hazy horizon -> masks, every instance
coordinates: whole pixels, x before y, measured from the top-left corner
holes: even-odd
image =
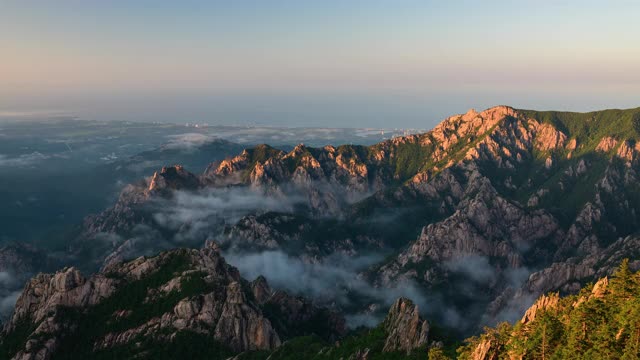
[[[640,11],[640,3],[629,1],[574,1],[532,3],[451,1],[446,3],[427,1],[329,1],[314,3],[282,0],[266,2],[248,1],[123,2],[92,2],[71,0],[55,2],[9,1],[0,2],[0,40],[3,44],[0,95],[0,113],[63,114],[91,120],[155,121],[180,123],[197,122],[225,125],[260,124],[274,126],[323,127],[430,128],[448,115],[504,104],[519,108],[584,112],[608,108],[632,108],[640,106],[640,47],[633,45],[640,36],[640,25],[635,17]]]

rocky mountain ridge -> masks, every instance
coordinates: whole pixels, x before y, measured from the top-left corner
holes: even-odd
[[[249,252],[280,251],[305,262],[318,263],[335,254],[351,256],[373,253],[384,253],[383,260],[360,275],[379,288],[398,286],[408,280],[426,293],[445,298],[455,319],[483,319],[489,323],[522,312],[535,298],[548,291],[574,292],[584,283],[611,272],[622,256],[633,254],[639,226],[640,189],[638,183],[640,145],[631,121],[640,109],[611,110],[589,113],[539,112],[499,106],[480,112],[472,111],[446,119],[430,132],[392,139],[372,146],[328,146],[316,149],[299,144],[290,153],[261,144],[236,156],[212,163],[202,175],[195,175],[180,166],[167,166],[143,182],[127,187],[114,207],[88,219],[71,253],[96,260],[93,266],[108,266],[139,253],[149,243],[166,248],[185,245],[198,246],[208,239],[216,239],[224,249],[234,248]],[[252,208],[228,208],[210,215],[201,204],[222,198],[224,202],[238,194],[259,205]],[[171,222],[166,219],[204,212],[202,219]],[[452,326],[473,329],[479,324],[457,321]],[[148,235],[151,240],[141,241],[141,235]]]
[[[399,280],[416,281],[426,289],[438,289],[455,280],[463,287],[491,290],[473,300],[458,296],[461,291],[454,286],[445,289],[446,296],[460,297],[457,303],[479,300],[488,317],[496,316],[517,299],[534,298],[548,290],[574,290],[584,281],[604,272],[590,258],[602,253],[613,254],[620,240],[637,232],[640,190],[637,185],[640,147],[630,119],[638,110],[610,110],[586,114],[526,111],[500,105],[481,112],[472,111],[446,119],[430,132],[392,139],[372,146],[348,146],[311,148],[299,144],[289,153],[264,145],[245,150],[237,156],[211,164],[201,176],[193,175],[180,166],[166,167],[141,184],[126,189],[114,207],[86,221],[84,239],[114,233],[125,239],[142,224],[166,233],[150,206],[159,199],[171,199],[177,193],[197,193],[211,189],[242,189],[262,197],[293,203],[291,210],[279,211],[257,208],[235,221],[208,219],[206,237],[215,237],[223,247],[238,247],[247,251],[281,250],[314,263],[336,252],[351,255],[372,252],[397,253],[365,274],[378,286],[391,286]],[[115,242],[116,254],[131,244]],[[557,272],[558,267],[576,269]]]
[[[30,281],[17,301],[13,317],[3,326],[2,341],[3,355],[15,359],[81,358],[88,356],[147,356],[154,351],[151,343],[179,341],[182,337],[192,335],[205,338],[211,346],[229,354],[250,350],[273,350],[289,337],[315,333],[329,340],[343,336],[345,331],[344,321],[339,315],[318,307],[304,299],[271,289],[263,277],[251,282],[244,280],[236,269],[225,262],[214,243],[200,250],[178,249],[149,258],[142,257],[126,263],[113,264],[102,272],[86,278],[75,268],[66,268],[54,274],[39,274]]]
[[[307,300],[271,288],[263,276],[251,282],[244,280],[235,268],[226,263],[216,243],[208,243],[205,248],[198,250],[179,249],[123,263],[113,264],[91,277],[85,277],[76,268],[65,268],[53,274],[39,274],[27,284],[17,302],[13,317],[5,324],[0,337],[0,351],[3,358],[27,359],[126,358],[153,358],[168,356],[159,351],[181,348],[180,357],[222,359],[233,356],[238,359],[250,356],[276,355],[300,339],[311,336],[327,345],[317,354],[323,358],[336,359],[340,352],[362,359],[377,353],[407,355],[423,353],[430,344],[429,323],[420,316],[418,307],[409,299],[401,298],[394,303],[377,333],[364,336],[366,347],[360,347],[362,335],[347,337],[344,320],[339,314],[317,307]]]

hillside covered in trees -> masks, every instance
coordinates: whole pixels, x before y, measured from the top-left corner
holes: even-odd
[[[551,293],[540,298],[514,326],[504,322],[495,328],[486,328],[482,335],[467,340],[466,345],[458,349],[458,359],[502,359],[638,359],[640,351],[640,272],[633,273],[629,268],[629,261],[625,259],[611,279],[603,278],[596,283],[585,286],[578,294],[560,298],[557,293]]]

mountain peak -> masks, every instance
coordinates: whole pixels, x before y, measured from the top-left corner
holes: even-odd
[[[454,115],[447,118],[442,122],[446,122],[452,119],[461,120],[464,122],[468,122],[480,118],[490,121],[495,121],[500,120],[507,116],[517,116],[517,111],[512,107],[504,105],[498,105],[486,109],[480,112],[473,108],[469,109],[466,113]]]
[[[479,114],[476,110],[475,108],[471,108],[462,116],[466,117],[470,117],[472,118],[478,115]]]
[[[175,165],[173,166],[163,167],[160,172],[155,172],[151,179],[148,189],[150,191],[167,188],[172,189],[195,189],[198,185],[199,181],[195,175],[185,170],[182,165]]]
[[[433,132],[439,140],[442,136],[442,140],[453,132],[460,136],[464,136],[475,129],[479,133],[485,132],[500,121],[509,116],[514,117],[518,115],[517,111],[513,108],[508,106],[501,105],[489,108],[479,113],[474,109],[471,109],[464,114],[460,114],[449,117],[435,127]]]

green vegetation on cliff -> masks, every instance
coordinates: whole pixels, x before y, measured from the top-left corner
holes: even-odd
[[[181,283],[180,289],[158,296],[152,301],[145,301],[151,289],[155,289],[191,267],[186,250],[176,250],[154,273],[139,280],[127,282],[114,294],[96,305],[85,310],[73,308],[60,308],[56,316],[61,318],[61,323],[77,324],[76,330],[63,338],[55,359],[84,359],[88,358],[105,359],[136,357],[141,358],[170,359],[172,354],[189,354],[190,358],[209,359],[223,358],[232,354],[230,350],[210,337],[190,331],[179,331],[168,341],[159,341],[152,336],[139,336],[127,344],[101,350],[94,349],[94,343],[109,333],[117,333],[138,327],[151,319],[171,311],[180,300],[211,290],[202,278],[206,274],[199,272],[192,272]],[[127,313],[127,316],[113,317],[115,312]],[[118,278],[119,274],[107,274],[107,276]],[[211,355],[220,353],[218,358]]]
[[[638,134],[634,129],[635,119],[640,116],[640,108],[622,110],[612,109],[585,113],[550,111],[517,110],[528,118],[532,118],[544,123],[549,123],[565,134],[568,139],[576,139],[579,146],[576,150],[576,155],[581,155],[593,151],[596,147],[601,139],[605,137],[613,137],[620,140],[633,139],[637,138]]]
[[[467,344],[459,349],[459,359],[474,359],[473,355],[481,353],[480,348],[485,350],[483,359],[498,359],[514,357],[524,359],[637,359],[640,355],[640,272],[632,273],[629,269],[628,260],[624,260],[610,281],[599,281],[598,286],[590,285],[583,288],[579,294],[562,298],[555,304],[539,308],[533,319],[524,323],[519,322],[512,326],[506,323],[501,324],[495,328],[487,328],[482,335],[467,340]]]

